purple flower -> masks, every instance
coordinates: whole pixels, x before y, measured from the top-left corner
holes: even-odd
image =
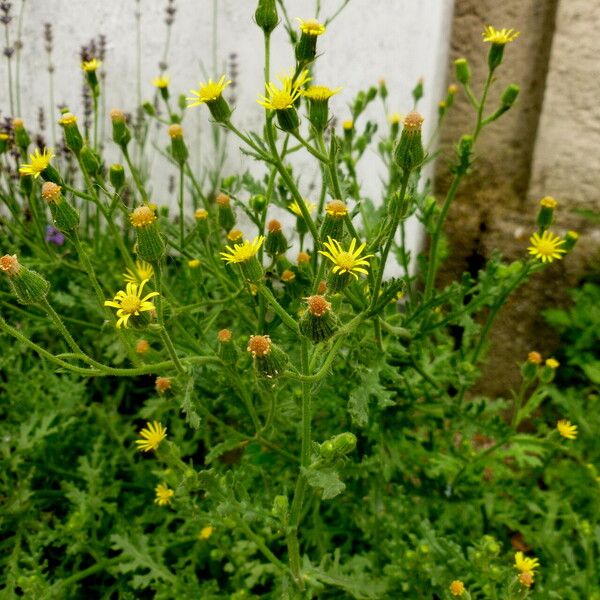
[[[65,241],[64,235],[56,228],[54,226],[48,225],[46,228],[46,232],[45,239],[47,242],[52,243],[59,246],[63,245]]]

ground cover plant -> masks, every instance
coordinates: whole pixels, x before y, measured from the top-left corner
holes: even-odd
[[[8,598],[364,598],[563,599],[600,598],[598,501],[600,497],[597,326],[592,317],[597,287],[583,287],[571,312],[549,308],[548,317],[565,335],[559,360],[536,349],[520,358],[522,382],[502,398],[485,398],[473,390],[487,355],[489,328],[515,289],[574,250],[578,235],[554,224],[558,202],[544,197],[521,259],[509,263],[496,252],[481,269],[439,289],[435,275],[447,252],[443,235],[445,216],[477,156],[477,141],[484,128],[498,126],[519,95],[517,84],[499,91],[493,82],[519,32],[487,26],[481,42],[490,66],[486,81],[472,81],[467,60],[456,60],[456,80],[440,103],[436,132],[459,93],[468,95],[474,123],[448,155],[436,156],[435,137],[424,140],[418,106],[425,89],[418,81],[405,117],[391,113],[385,132],[364,116],[366,107],[378,103],[389,113],[385,81],[361,91],[350,104],[350,119],[338,125],[327,104],[344,81],[320,81],[318,44],[322,35],[336,36],[336,13],[294,20],[282,2],[259,0],[253,18],[264,34],[264,78],[255,88],[265,118],[256,132],[237,128],[228,75],[217,72],[189,94],[175,98],[164,68],[155,81],[156,97],[131,116],[119,109],[103,112],[102,44],[87,49],[81,64],[90,110],[82,118],[65,107],[54,115],[64,139],[54,152],[12,110],[0,133],[1,171],[0,276],[1,394],[2,596]],[[186,142],[186,116],[199,109],[213,122],[214,162],[199,172],[189,161],[196,149]],[[176,203],[150,194],[156,183],[146,159],[151,130],[159,127],[160,149],[177,174],[172,193]],[[376,148],[387,170],[378,198],[366,197],[356,168],[368,148]],[[285,28],[290,40],[290,71],[275,78],[270,69],[270,36],[277,27]],[[445,198],[434,197],[422,169],[435,158],[446,161],[454,179]],[[405,242],[405,221],[415,214],[429,237],[413,268]],[[321,182],[311,197],[292,159],[299,154],[310,156],[320,168]],[[253,170],[229,174],[222,159],[225,142],[239,144]],[[274,205],[291,213],[294,227],[271,218]],[[395,261],[403,268],[401,277],[384,277],[385,266]],[[108,149],[120,151],[120,162],[108,165],[104,157]],[[110,117],[110,140],[101,137],[102,121]],[[1,3],[6,28],[11,23],[10,3]]]

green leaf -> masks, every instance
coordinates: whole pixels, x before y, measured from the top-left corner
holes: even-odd
[[[315,469],[302,467],[302,472],[310,486],[318,490],[322,490],[322,499],[326,500],[331,499],[343,492],[346,486],[340,479],[338,473],[331,467]]]
[[[380,408],[384,408],[394,404],[391,399],[394,395],[394,392],[386,390],[384,386],[380,383],[380,375],[382,367],[368,369],[363,369],[358,373],[361,380],[361,384],[351,392],[348,404],[348,410],[355,425],[362,427],[367,426],[369,419],[369,402],[372,396],[376,399]]]

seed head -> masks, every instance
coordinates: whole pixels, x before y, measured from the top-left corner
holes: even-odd
[[[297,257],[297,262],[299,265],[303,264],[307,264],[310,260],[310,256],[308,253],[304,252],[299,252],[298,256]]]
[[[404,128],[409,131],[413,131],[416,132],[421,130],[421,127],[424,120],[423,116],[419,113],[415,111],[410,111],[406,116],[404,120]]]
[[[327,313],[331,308],[331,303],[326,300],[324,296],[320,295],[314,295],[307,298],[306,299],[308,305],[308,309],[311,314],[316,317],[321,317]]]
[[[281,275],[281,280],[286,283],[289,283],[293,281],[296,277],[295,273],[293,271],[289,270],[284,270],[282,274]]]
[[[221,343],[228,343],[230,342],[232,338],[232,334],[231,330],[227,329],[223,329],[218,332],[217,337],[218,341]]]
[[[110,111],[110,117],[113,122],[123,122],[126,120],[126,116],[124,112],[122,110],[118,109],[115,108]]]
[[[270,337],[265,335],[254,335],[250,337],[247,348],[247,351],[251,353],[253,357],[261,358],[267,355],[271,348],[272,343]]]
[[[223,206],[224,207],[229,205],[230,201],[230,199],[228,195],[223,193],[219,193],[216,198],[216,201],[219,206]]]
[[[158,393],[164,393],[171,388],[171,378],[158,376],[155,381],[155,388]]]
[[[181,125],[176,123],[169,126],[168,131],[169,136],[172,138],[182,138],[183,136],[183,129]]]
[[[43,199],[50,203],[56,203],[60,197],[61,193],[61,186],[49,181],[44,183],[42,187],[41,194]]]
[[[275,233],[281,231],[282,227],[280,221],[274,219],[268,222],[268,232],[271,233]]]
[[[19,263],[16,255],[5,255],[0,258],[0,270],[6,273],[9,277],[13,277],[19,273],[21,267]]]
[[[148,352],[150,349],[150,345],[148,341],[144,339],[141,339],[137,342],[135,350],[137,354],[144,354]]]
[[[541,364],[543,359],[542,358],[541,354],[535,351],[533,351],[528,354],[528,362],[539,365],[540,364]]]
[[[140,227],[145,227],[153,223],[157,218],[153,209],[150,206],[144,205],[138,207],[131,213],[130,218],[132,225],[137,228]]]

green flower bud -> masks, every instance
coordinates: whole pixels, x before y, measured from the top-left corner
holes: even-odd
[[[20,304],[27,305],[33,305],[42,301],[46,298],[50,288],[50,284],[40,275],[24,266],[19,263],[16,255],[6,255],[0,258],[0,272],[5,273],[8,277],[9,286]]]
[[[179,165],[183,165],[186,161],[189,155],[187,148],[183,139],[183,130],[180,124],[176,123],[169,126],[168,131],[171,141],[171,153]]]
[[[110,111],[110,116],[112,123],[112,138],[115,143],[122,147],[126,147],[131,139],[131,134],[127,125],[125,115],[120,109],[114,109]]]
[[[295,53],[297,61],[302,65],[312,62],[316,55],[317,37],[325,32],[326,27],[314,19],[309,19],[305,21],[299,19],[300,23],[301,36],[295,47]]]
[[[207,105],[215,122],[219,123],[223,123],[228,121],[232,113],[231,109],[226,101],[221,94],[216,99],[206,102]]]
[[[288,249],[289,245],[281,229],[281,223],[276,220],[271,220],[268,224],[267,229],[268,231],[265,242],[265,251],[269,256],[274,257],[285,253]]]
[[[77,210],[64,200],[61,193],[61,187],[51,182],[45,182],[42,187],[41,196],[48,203],[53,219],[55,226],[61,231],[67,233],[76,229],[79,224],[80,216]]]
[[[255,369],[260,376],[270,379],[277,377],[282,374],[289,360],[286,354],[277,346],[273,344],[269,336],[253,335],[249,340],[247,350],[253,357]]]
[[[423,78],[419,79],[416,85],[412,90],[412,94],[415,104],[416,105],[423,96],[424,94],[424,87]]]
[[[69,112],[64,112],[60,118],[59,123],[63,129],[65,144],[76,156],[80,152],[84,144],[84,141],[77,124],[77,117]]]
[[[164,242],[160,233],[155,212],[150,206],[142,205],[137,208],[131,213],[130,218],[132,224],[136,232],[138,256],[143,260],[150,262],[156,262],[164,255],[166,250]]]
[[[333,443],[330,439],[320,444],[319,451],[320,455],[324,460],[329,462],[335,459],[335,451]]]
[[[183,111],[187,108],[187,98],[185,94],[180,94],[178,98],[178,108]]]
[[[299,127],[300,123],[297,111],[294,107],[284,109],[280,110],[276,110],[277,119],[280,127],[283,131],[290,132],[296,131]]]
[[[27,131],[24,126],[23,120],[18,118],[14,118],[12,124],[14,135],[15,143],[21,151],[25,152],[31,143],[31,139]]]
[[[223,193],[219,193],[216,198],[216,202],[218,207],[218,221],[220,226],[228,233],[234,226],[236,222],[236,218],[230,204],[230,199],[228,195]]]
[[[195,217],[200,238],[204,240],[206,239],[209,233],[208,213],[205,209],[201,208],[195,211]]]
[[[278,519],[283,525],[287,524],[289,513],[289,501],[287,496],[281,495],[277,495],[274,499],[272,511],[272,515]]]
[[[0,155],[6,152],[8,148],[10,137],[7,133],[1,132],[0,133]]]
[[[566,252],[572,251],[576,244],[579,238],[578,232],[572,231],[568,231],[565,237],[565,243],[563,246]]]
[[[239,350],[232,340],[232,332],[228,329],[222,329],[217,333],[218,345],[218,355],[224,363],[230,365],[235,364],[239,356]]]
[[[147,101],[145,101],[142,105],[142,107],[144,111],[147,115],[152,117],[157,115],[156,114],[156,110],[154,106],[151,102]]]
[[[550,196],[546,196],[540,200],[540,208],[536,220],[541,233],[549,228],[553,221],[554,210],[558,203],[555,199]]]
[[[254,15],[257,25],[262,29],[265,34],[270,34],[275,29],[279,22],[279,20],[275,0],[258,0],[258,5]]]
[[[109,179],[113,187],[117,192],[121,190],[125,184],[125,174],[124,167],[120,164],[116,163],[110,166],[109,173]]]
[[[497,68],[502,63],[505,45],[497,43],[492,43],[488,56],[488,65],[491,73]]]
[[[332,438],[335,453],[337,457],[341,457],[351,452],[355,449],[357,441],[356,437],[353,433],[349,432],[345,432]]]
[[[50,163],[41,173],[42,178],[46,181],[49,181],[57,184],[63,186],[64,183],[60,174]]]
[[[256,212],[260,213],[266,208],[267,204],[267,199],[263,194],[259,194],[252,197],[250,201],[250,205]]]
[[[328,339],[336,332],[340,325],[338,318],[331,312],[331,304],[322,295],[313,295],[306,299],[308,307],[307,311],[300,320],[299,326],[301,333],[315,343],[319,343]]]
[[[514,84],[510,84],[504,91],[501,97],[501,104],[505,107],[511,107],[516,100],[518,96],[520,91],[520,87]]]
[[[320,239],[326,240],[329,236],[333,239],[341,240],[343,236],[345,219],[348,213],[348,209],[345,203],[340,200],[333,200],[328,202],[325,208],[325,216],[322,223],[320,231]]]
[[[404,118],[404,126],[398,143],[394,153],[394,157],[397,165],[405,171],[408,172],[421,166],[425,158],[425,154],[422,143],[421,134],[421,129],[423,118],[419,113],[412,111]]]
[[[82,164],[89,175],[93,177],[100,173],[101,167],[100,159],[96,152],[88,146],[86,144],[81,150],[80,155]]]
[[[471,72],[468,63],[467,59],[461,58],[454,61],[456,78],[461,84],[466,85],[470,83],[471,77]]]

